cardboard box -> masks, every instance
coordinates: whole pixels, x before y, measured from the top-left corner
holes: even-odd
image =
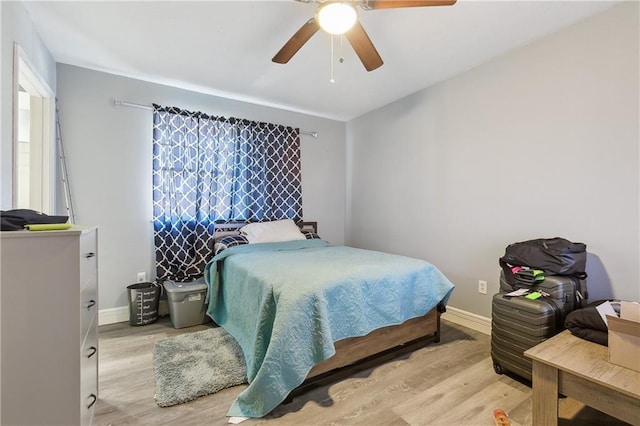
[[[631,302],[621,302],[621,309],[620,318],[607,315],[608,331],[609,362],[640,372],[640,304]]]

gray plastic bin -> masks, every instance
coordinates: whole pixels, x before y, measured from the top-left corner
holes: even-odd
[[[171,322],[174,328],[183,328],[198,325],[207,322],[209,318],[205,315],[207,306],[205,303],[208,287],[203,278],[190,282],[176,282],[168,280],[164,282],[164,287],[166,291],[170,317]]]
[[[157,284],[149,282],[143,282],[127,286],[129,297],[129,323],[133,326],[138,326],[150,324],[156,321],[158,317],[158,310],[161,287]]]

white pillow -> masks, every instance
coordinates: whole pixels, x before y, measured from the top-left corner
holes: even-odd
[[[255,243],[278,242],[298,240],[305,240],[306,238],[292,219],[289,219],[275,221],[255,223],[248,224],[240,228],[240,233],[245,236],[250,243]]]

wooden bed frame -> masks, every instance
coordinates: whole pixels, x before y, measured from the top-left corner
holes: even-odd
[[[418,349],[430,343],[436,343],[440,341],[440,316],[445,310],[443,305],[439,304],[423,316],[411,319],[401,324],[377,329],[365,336],[349,338],[335,342],[336,355],[314,366],[303,383],[297,388],[292,391],[283,403],[291,403],[293,398],[311,389],[341,380],[363,370],[377,366],[401,355]]]
[[[334,356],[314,366],[307,376],[306,380],[297,388],[292,391],[283,403],[289,403],[297,396],[313,388],[341,380],[358,372],[381,364],[403,354],[413,351],[430,343],[436,343],[440,341],[440,315],[446,310],[443,304],[439,304],[423,316],[408,320],[401,324],[379,328],[364,336],[343,339],[334,343],[336,352]],[[247,223],[226,223],[215,226],[225,231],[234,231]],[[303,230],[317,233],[317,222],[299,222],[298,226]]]

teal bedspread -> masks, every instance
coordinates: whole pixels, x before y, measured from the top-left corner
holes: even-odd
[[[335,354],[333,342],[349,337],[362,336],[380,327],[399,324],[409,319],[423,315],[441,302],[445,305],[454,286],[437,268],[423,260],[342,246],[334,246],[321,239],[274,243],[251,244],[227,248],[207,264],[205,278],[209,288],[208,315],[237,340],[245,356],[249,386],[239,395],[228,411],[228,416],[262,417],[279,405],[291,391],[302,383],[312,367]],[[217,273],[217,263],[224,260],[221,273]]]

